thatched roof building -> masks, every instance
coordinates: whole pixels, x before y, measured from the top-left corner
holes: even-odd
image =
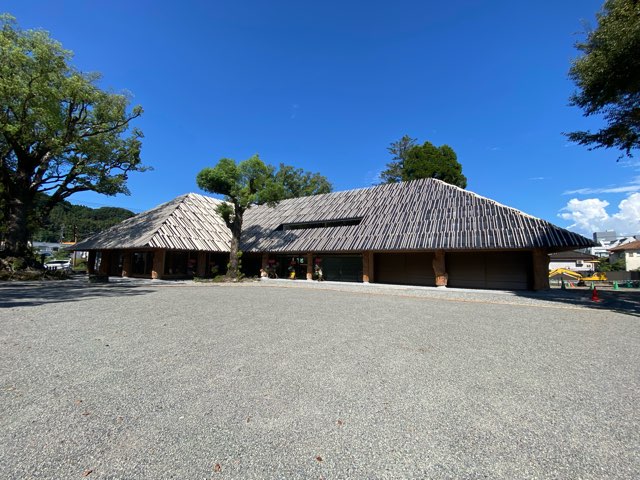
[[[251,208],[245,217],[242,249],[249,252],[303,252],[312,251],[353,252],[368,251],[445,250],[450,251],[524,249],[544,248],[555,251],[592,246],[591,240],[515,209],[436,179],[424,179],[286,200],[273,207],[264,205]]]
[[[282,201],[275,206],[255,206],[245,213],[241,248],[245,253],[243,260],[248,274],[255,274],[259,268],[278,274],[298,278],[317,278],[319,270],[325,279],[483,288],[534,289],[547,288],[549,253],[593,246],[591,240],[510,207],[435,179],[423,179],[410,182],[391,184]],[[113,228],[77,244],[75,248],[98,252],[107,263],[100,268],[113,274],[164,276],[208,274],[212,265],[227,264],[219,252],[228,252],[230,233],[215,209],[221,201],[200,195],[188,194],[128,220]]]

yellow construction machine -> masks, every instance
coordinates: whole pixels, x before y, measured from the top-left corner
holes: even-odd
[[[599,281],[607,281],[606,273],[602,272],[596,272],[589,276],[584,276],[577,272],[568,269],[562,268],[557,268],[550,271],[549,274],[549,279],[557,276],[566,277],[573,280],[578,282]]]

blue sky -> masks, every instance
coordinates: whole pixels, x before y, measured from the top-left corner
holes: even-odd
[[[22,28],[42,28],[75,53],[73,62],[80,70],[103,72],[102,87],[117,91],[127,90],[146,112],[135,124],[144,131],[143,160],[155,170],[130,176],[131,196],[106,197],[83,192],[70,201],[91,206],[118,205],[139,212],[188,192],[199,191],[194,181],[197,172],[225,157],[241,160],[258,153],[267,164],[286,163],[328,176],[336,191],[371,186],[390,158],[386,147],[404,134],[439,145],[448,143],[456,152],[471,191],[589,236],[593,230],[615,229],[620,233],[640,233],[640,165],[637,159],[617,162],[618,151],[591,150],[568,143],[562,132],[598,126],[598,119],[584,119],[579,109],[567,105],[574,86],[566,76],[586,23],[595,26],[595,13],[601,8],[602,0],[575,0],[526,2],[502,1],[277,1],[92,1],[3,0],[0,10],[13,14]]]

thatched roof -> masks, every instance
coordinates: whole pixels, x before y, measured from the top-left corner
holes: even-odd
[[[216,210],[221,201],[213,198],[193,193],[188,193],[142,213],[74,245],[72,250],[151,248],[229,252],[230,232]]]
[[[245,215],[243,234],[242,250],[249,252],[341,252],[427,250],[491,250],[545,248],[556,251],[588,247],[594,245],[589,239],[489,199],[438,180],[429,178],[415,181],[391,184],[282,201],[274,207],[264,205],[251,208]]]

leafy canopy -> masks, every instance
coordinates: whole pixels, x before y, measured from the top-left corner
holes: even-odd
[[[223,204],[217,209],[231,229],[236,216],[243,213],[253,204],[275,203],[283,197],[284,188],[273,179],[273,168],[263,163],[257,154],[248,159],[237,163],[233,160],[228,158],[221,159],[216,166],[205,168],[198,173],[196,180],[200,188],[211,193],[225,195],[228,202],[233,205]]]
[[[273,166],[265,164],[256,154],[248,159],[237,163],[233,159],[223,158],[213,167],[206,167],[198,173],[196,180],[199,187],[207,192],[225,195],[227,201],[232,205],[224,204],[219,207],[219,212],[230,227],[238,212],[243,213],[252,205],[267,204],[274,204],[283,199],[313,195],[321,193],[329,193],[332,189],[331,183],[323,176],[318,173],[310,173],[300,169],[280,163],[277,171]]]
[[[142,134],[138,129],[130,127],[130,122],[142,114],[142,107],[136,106],[129,111],[129,95],[103,91],[98,85],[101,75],[94,73],[82,73],[70,65],[72,54],[43,31],[18,29],[14,17],[3,14],[0,18],[0,180],[2,185],[0,203],[8,225],[6,234],[9,249],[24,243],[29,230],[27,216],[33,216],[35,193],[42,192],[49,194],[47,203],[41,211],[45,214],[59,202],[77,192],[89,190],[108,195],[129,192],[126,185],[129,172],[146,170],[141,163],[140,155]]]
[[[388,150],[393,156],[392,161],[387,165],[387,169],[382,172],[380,176],[384,183],[393,183],[424,178],[435,178],[466,189],[467,180],[462,171],[462,166],[457,160],[457,156],[453,149],[447,145],[436,147],[428,141],[421,145],[417,144],[415,139],[405,135],[399,141],[392,143]]]
[[[567,134],[569,140],[596,148],[616,148],[631,157],[631,151],[640,147],[640,0],[606,0],[601,12],[597,14],[598,24],[596,29],[588,33],[586,40],[576,44],[576,48],[584,54],[573,62],[569,74],[579,90],[571,96],[571,105],[581,107],[585,116],[602,115],[606,123],[605,127],[595,132],[587,131],[578,131]]]

